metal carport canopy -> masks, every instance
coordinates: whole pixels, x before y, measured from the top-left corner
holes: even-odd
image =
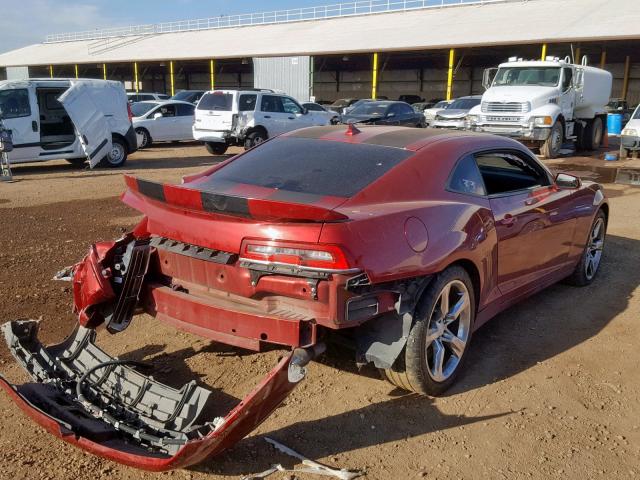
[[[90,40],[35,44],[0,55],[0,66],[23,66],[167,60],[311,55],[436,49],[518,44],[616,40],[640,38],[640,11],[632,0],[527,0],[479,5],[458,5],[446,7],[277,24],[147,35],[106,40]]]

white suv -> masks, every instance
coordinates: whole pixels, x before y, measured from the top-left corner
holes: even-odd
[[[241,145],[248,149],[274,136],[304,127],[328,125],[330,121],[329,117],[314,115],[289,96],[269,90],[218,90],[207,92],[197,104],[193,129],[194,139],[205,143],[209,153],[219,155],[224,154],[229,146]]]

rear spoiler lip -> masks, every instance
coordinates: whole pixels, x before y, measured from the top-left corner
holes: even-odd
[[[141,179],[130,175],[124,175],[126,185],[130,191],[139,196],[161,203],[198,212],[219,214],[261,220],[299,222],[343,222],[349,220],[348,216],[331,209],[312,205],[275,200],[248,198],[215,193],[193,189],[180,185],[163,184]]]

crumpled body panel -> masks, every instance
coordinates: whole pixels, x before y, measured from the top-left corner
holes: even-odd
[[[33,378],[34,382],[15,386],[0,376],[0,385],[24,412],[53,435],[92,453],[123,464],[151,471],[161,471],[189,466],[215,455],[238,442],[268,417],[305,376],[304,365],[313,357],[300,348],[284,357],[240,403],[224,417],[201,419],[201,413],[210,393],[204,388],[189,384],[179,390],[173,389],[139,373],[125,363],[103,366],[109,362],[118,363],[92,343],[96,332],[79,326],[69,338],[59,345],[44,348],[37,339],[38,321],[7,322],[2,329],[11,352]]]

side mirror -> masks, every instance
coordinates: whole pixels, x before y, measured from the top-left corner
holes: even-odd
[[[303,115],[307,115],[309,112],[309,111],[306,107],[302,107],[302,113]]]
[[[498,68],[488,68],[483,71],[483,77],[482,84],[485,90],[489,89],[497,72]]]
[[[163,114],[160,112],[156,112],[153,117],[154,120],[158,120],[157,119],[163,118]]]
[[[580,178],[569,174],[563,173],[559,173],[556,177],[555,182],[557,186],[561,188],[572,189],[577,189],[581,187],[581,182]]]

